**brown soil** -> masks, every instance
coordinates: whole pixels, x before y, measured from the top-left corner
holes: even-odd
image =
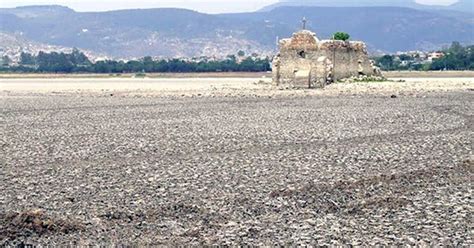
[[[65,234],[82,230],[83,228],[82,224],[77,221],[68,220],[56,218],[47,215],[43,210],[36,209],[34,210],[19,212],[0,213],[0,240],[14,240],[23,237],[27,237],[34,234],[39,236],[47,234]]]

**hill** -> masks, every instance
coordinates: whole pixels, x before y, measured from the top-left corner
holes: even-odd
[[[234,53],[240,49],[263,51],[266,49],[260,44],[246,39],[241,35],[249,24],[244,25],[231,19],[231,23],[225,18],[182,9],[149,9],[83,13],[74,11],[63,15],[64,8],[55,6],[49,8],[36,6],[32,8],[6,9],[0,9],[1,32],[20,33],[29,39],[48,44],[82,48],[119,57],[132,57],[149,55],[171,57],[175,56],[224,55]],[[43,13],[43,9],[48,9],[47,13]]]
[[[449,6],[448,9],[467,12],[474,13],[474,0],[461,0]]]
[[[38,43],[67,47],[75,47],[92,51],[98,54],[106,54],[113,57],[132,58],[146,56],[173,57],[213,56],[222,57],[242,50],[247,53],[272,54],[275,50],[276,37],[288,37],[299,28],[302,17],[308,18],[310,28],[318,33],[321,38],[329,38],[334,31],[345,31],[350,33],[353,38],[366,41],[372,50],[391,51],[421,49],[433,49],[449,44],[455,40],[465,43],[473,43],[474,23],[455,14],[448,16],[434,12],[417,10],[409,8],[386,7],[281,7],[265,12],[213,15],[182,9],[142,9],[100,12],[79,12],[60,6],[33,6],[20,8],[0,9],[0,32],[13,34]]]
[[[376,0],[378,1],[370,0],[360,0],[356,1],[350,0],[284,0],[274,4],[272,4],[261,9],[261,11],[270,11],[279,7],[291,6],[295,7],[304,6],[331,7],[401,7],[418,8],[422,6],[411,0]]]
[[[15,62],[19,62],[22,51],[23,52],[35,55],[39,53],[40,51],[49,53],[50,52],[60,52],[69,53],[73,51],[73,48],[69,47],[58,46],[54,46],[40,43],[25,39],[25,37],[18,35],[14,35],[0,32],[0,56],[8,56],[11,60]],[[90,51],[86,50],[81,51],[86,54],[89,59],[93,61],[104,58],[104,55],[100,55]]]
[[[263,25],[252,28],[253,32],[248,34],[253,39],[257,39],[261,42],[267,44],[275,41],[275,36],[282,37],[288,37],[290,33],[300,27],[302,17],[306,17],[308,21],[308,28],[315,31],[320,38],[330,38],[335,31],[344,31],[350,33],[353,39],[366,41],[372,50],[392,51],[421,50],[428,50],[435,49],[448,44],[455,40],[465,43],[472,43],[474,39],[474,24],[468,20],[463,20],[438,14],[430,11],[422,11],[409,8],[391,7],[280,7],[270,11],[244,14],[231,14],[225,16],[243,20],[252,20]]]
[[[352,0],[282,0],[279,2],[265,7],[260,11],[269,11],[279,7],[288,6],[307,6],[330,7],[400,7],[411,8],[421,10],[433,10],[456,11],[466,12],[474,15],[474,0],[460,0],[453,4],[448,6],[434,5],[426,5],[417,3],[415,0],[360,0],[356,1]]]

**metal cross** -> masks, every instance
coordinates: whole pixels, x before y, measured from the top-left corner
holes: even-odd
[[[307,29],[306,28],[306,25],[307,21],[306,17],[303,17],[302,23],[303,25],[303,30]]]

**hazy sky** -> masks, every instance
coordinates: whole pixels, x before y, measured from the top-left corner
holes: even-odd
[[[203,12],[211,13],[232,12],[254,11],[264,6],[279,1],[277,0],[132,0],[55,0],[0,0],[0,7],[14,7],[28,5],[35,5],[54,4],[67,6],[78,11],[97,11],[121,9],[140,8],[176,7],[181,8],[194,9]],[[427,4],[450,4],[458,0],[417,0],[417,2]]]

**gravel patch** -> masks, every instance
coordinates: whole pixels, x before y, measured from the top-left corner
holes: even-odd
[[[453,91],[447,92],[423,92],[419,94],[372,94],[338,95],[287,94],[267,96],[242,94],[228,97],[216,95],[134,97],[114,94],[91,95],[9,94],[0,98],[1,115],[0,160],[0,245],[28,244],[57,246],[70,245],[399,245],[439,245],[472,246],[473,178],[473,155],[472,151],[474,98],[472,91]]]

